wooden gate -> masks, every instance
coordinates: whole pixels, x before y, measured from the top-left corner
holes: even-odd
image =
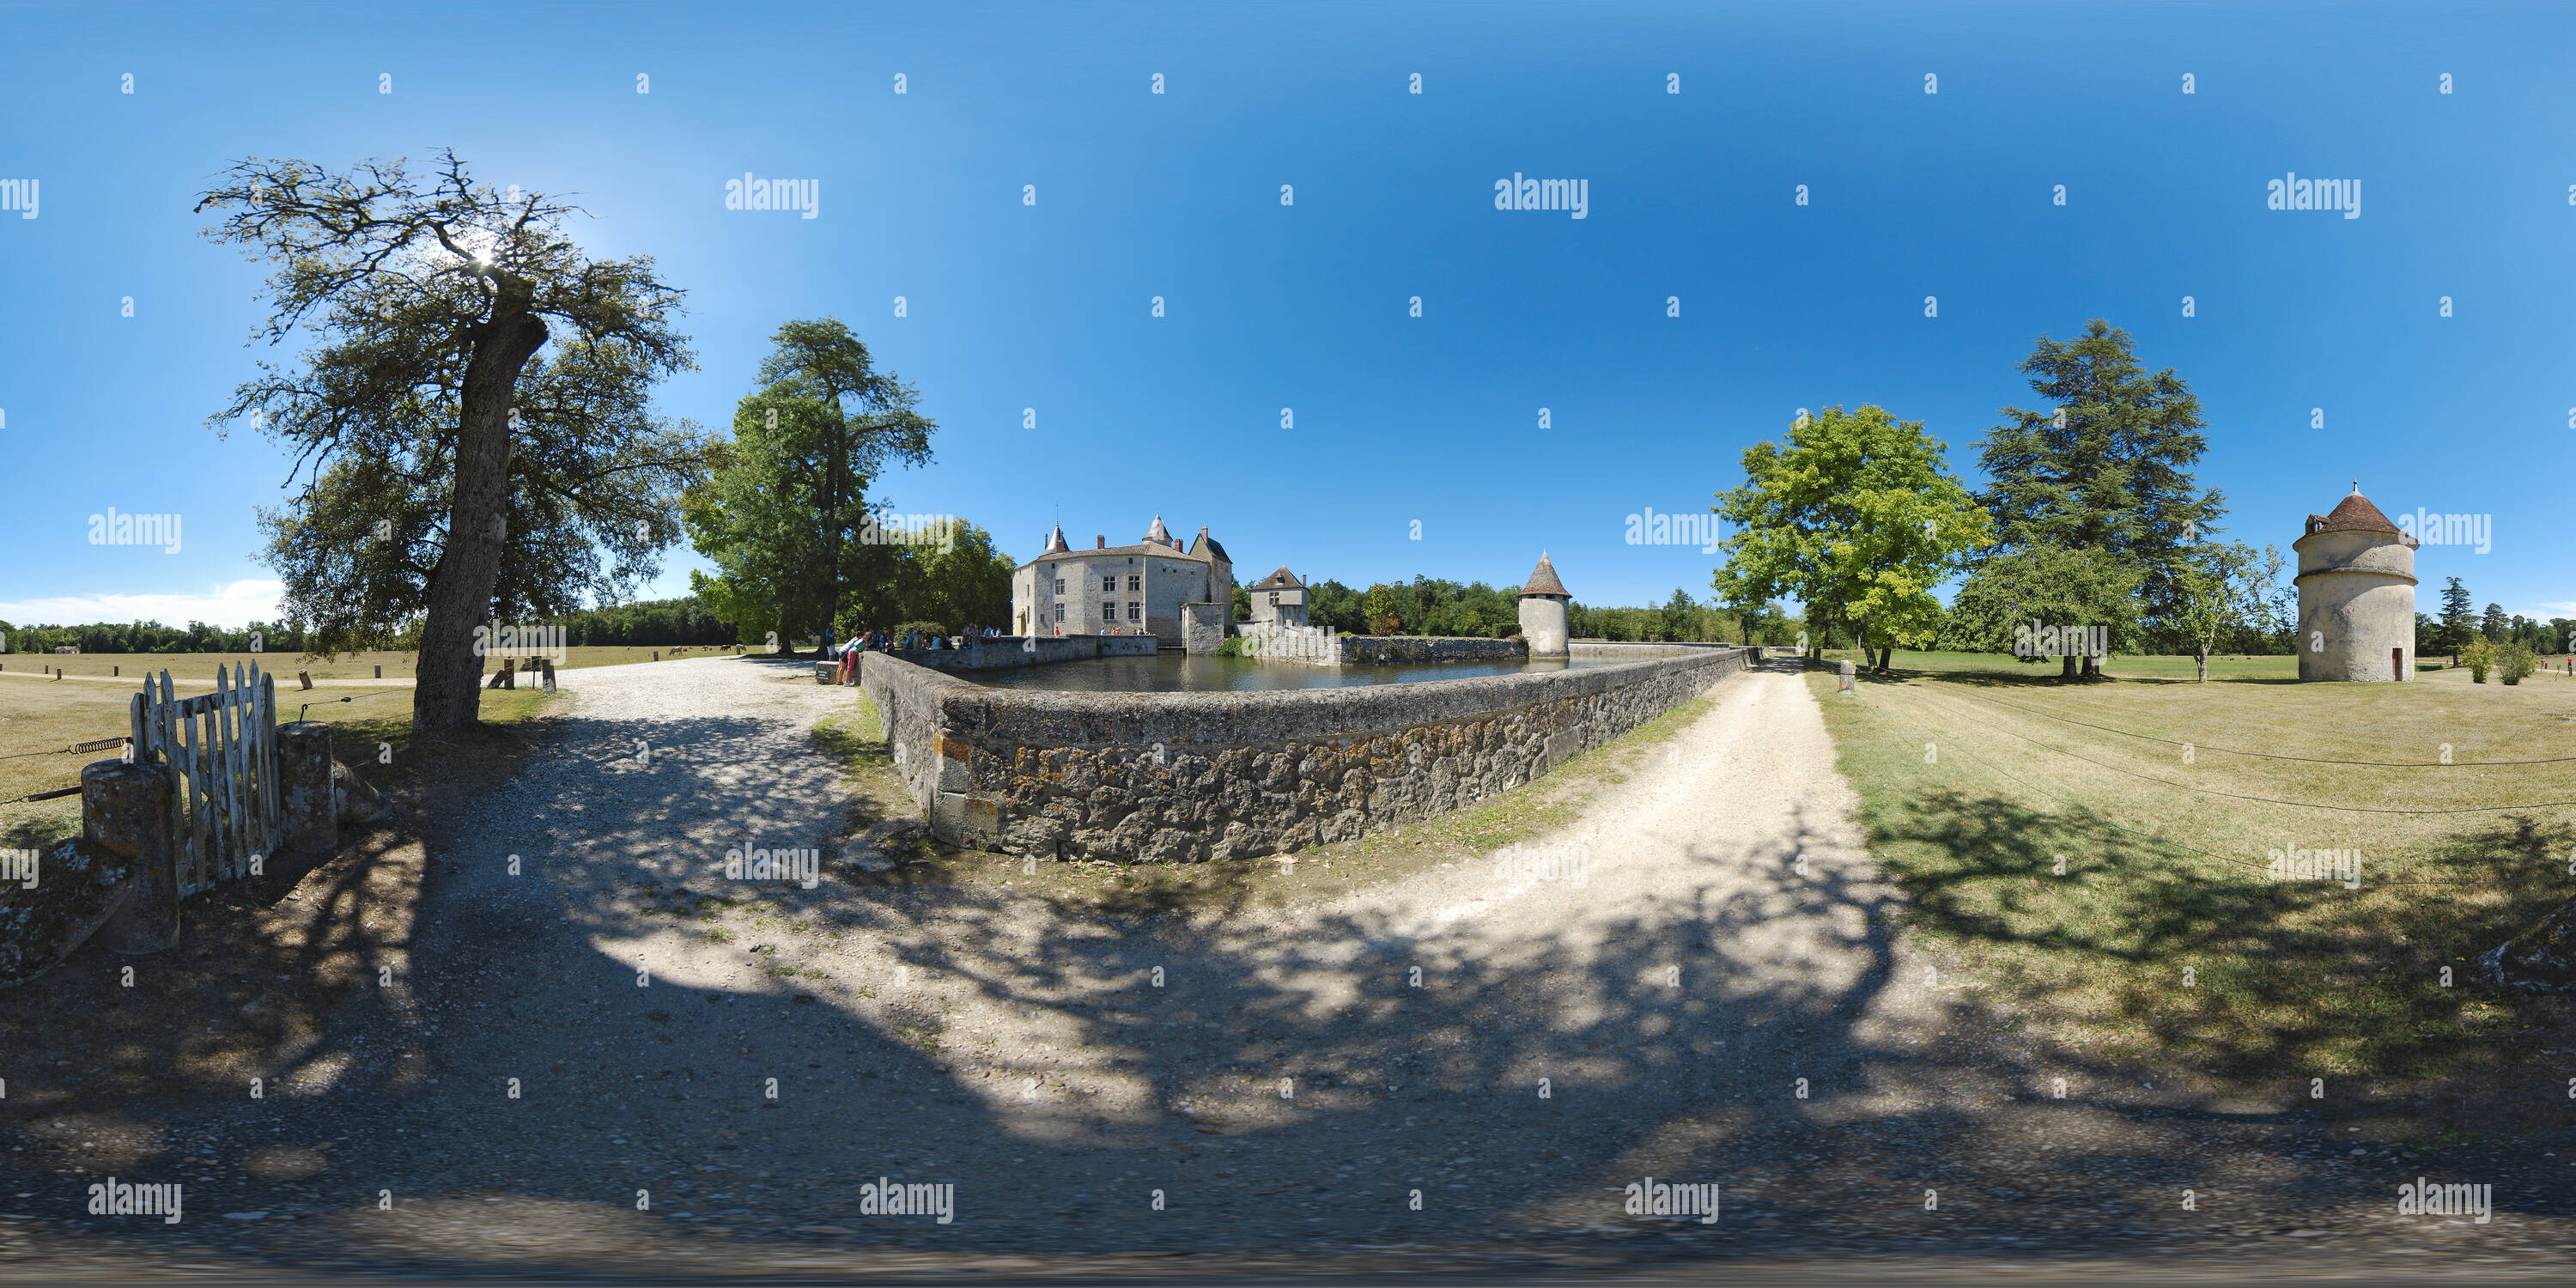
[[[269,854],[277,829],[280,806],[273,679],[253,665],[235,664],[229,674],[219,665],[214,691],[183,699],[176,697],[167,669],[156,679],[148,675],[130,707],[134,756],[138,762],[159,764],[170,779],[174,835],[182,898],[249,873],[253,857]]]

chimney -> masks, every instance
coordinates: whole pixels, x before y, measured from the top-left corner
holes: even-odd
[[[1096,535],[1095,540],[1095,549],[1105,549],[1105,535]]]

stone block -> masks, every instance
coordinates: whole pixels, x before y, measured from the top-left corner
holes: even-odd
[[[82,769],[83,843],[87,850],[122,861],[128,867],[128,895],[103,926],[101,942],[112,951],[125,954],[157,953],[175,946],[180,934],[180,891],[177,848],[171,817],[170,784],[164,770],[155,764],[118,761],[93,762]]]
[[[118,913],[132,893],[130,861],[78,837],[64,841],[37,857],[32,889],[23,877],[0,886],[0,990],[34,980],[69,956]]]
[[[335,764],[331,756],[330,725],[320,722],[290,722],[277,726],[280,779],[279,848],[321,861],[336,853],[338,844],[339,800],[333,781]]]

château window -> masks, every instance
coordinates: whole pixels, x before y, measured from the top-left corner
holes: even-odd
[[[1103,593],[1115,593],[1117,589],[1116,578],[1113,574],[1103,578]]]
[[[1056,604],[1054,610],[1054,621],[1060,624],[1066,621],[1066,606],[1062,604]]]
[[[1142,604],[1131,601],[1127,606],[1127,617],[1129,622],[1138,622],[1142,620],[1141,616]]]
[[[1065,582],[1063,578],[1059,577],[1054,579],[1053,584],[1053,593],[1060,595],[1065,594]]]
[[[1117,605],[1113,603],[1103,604],[1103,620],[1114,623],[1117,619]]]
[[[1127,588],[1130,593],[1141,593],[1141,576],[1129,575]]]

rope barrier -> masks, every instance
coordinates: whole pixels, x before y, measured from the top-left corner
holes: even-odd
[[[2196,787],[2111,765],[1968,716],[1971,723],[2107,770],[2201,795],[2287,806],[2353,813],[2423,816],[2547,809],[2576,806],[2576,801],[2545,802],[2488,807],[2466,807],[2424,810],[2342,806],[2255,796]]]
[[[3,760],[47,755],[70,754],[122,746],[131,740],[128,736],[122,736],[73,744],[63,748],[37,752],[17,753],[0,757]]]
[[[2049,713],[2030,707],[1980,695],[1964,693],[1957,695],[2022,711],[2049,719],[2169,745],[2193,747],[2197,750],[2302,763],[2389,767],[2519,766],[2576,762],[2576,756],[2510,761],[2397,762],[2311,758],[2213,746],[2157,737],[2105,725],[2095,724]]]

